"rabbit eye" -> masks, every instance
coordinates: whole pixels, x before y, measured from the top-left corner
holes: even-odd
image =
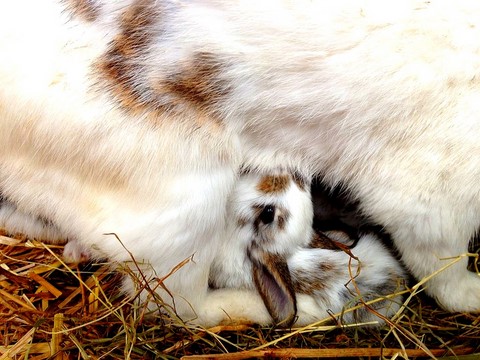
[[[259,220],[263,223],[265,224],[269,224],[273,222],[275,218],[275,206],[271,205],[266,205],[263,209],[259,216]]]

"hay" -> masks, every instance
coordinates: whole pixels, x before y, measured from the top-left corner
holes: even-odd
[[[442,311],[414,285],[406,299],[406,308],[381,329],[358,326],[339,326],[326,319],[305,328],[284,330],[243,325],[233,326],[219,326],[209,329],[201,329],[183,324],[177,319],[159,314],[154,318],[144,317],[143,309],[118,291],[122,274],[112,272],[108,264],[91,264],[80,266],[70,266],[61,260],[62,246],[48,245],[18,236],[12,238],[3,233],[0,237],[0,359],[152,359],[160,358],[211,359],[282,358],[431,358],[449,356],[446,358],[475,359],[480,358],[480,316],[469,314],[453,314]]]

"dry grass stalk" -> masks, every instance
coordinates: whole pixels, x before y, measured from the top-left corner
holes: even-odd
[[[143,307],[135,305],[117,290],[122,275],[113,272],[107,264],[91,264],[80,266],[70,266],[61,260],[62,247],[44,244],[18,236],[12,237],[2,234],[0,238],[0,359],[98,359],[102,358],[123,359],[185,358],[190,359],[304,358],[428,358],[457,355],[461,359],[480,358],[480,316],[468,314],[451,314],[444,312],[422,294],[420,286],[414,286],[405,303],[405,308],[381,329],[374,329],[361,326],[340,326],[327,318],[304,328],[284,330],[245,325],[219,326],[209,329],[202,329],[185,325],[175,316],[160,315],[145,317]],[[139,283],[146,287],[145,279],[141,279]],[[159,303],[160,308],[169,309]],[[156,286],[163,286],[160,280]]]
[[[369,348],[326,349],[319,349],[279,348],[281,349],[257,350],[252,350],[228,354],[208,355],[193,355],[181,357],[185,360],[204,360],[208,359],[227,360],[239,360],[255,358],[346,358],[352,358],[373,357],[377,358],[392,357],[396,357],[400,356],[405,358],[410,357],[425,357],[425,352],[420,349]],[[443,349],[435,349],[431,352],[436,356],[448,355],[448,351]],[[473,348],[464,348],[456,352],[456,356],[471,352]]]

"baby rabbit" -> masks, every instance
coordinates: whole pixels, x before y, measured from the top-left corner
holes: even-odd
[[[352,250],[353,255],[341,250],[341,246],[323,233],[313,234],[311,226],[313,212],[309,184],[288,173],[278,173],[263,176],[256,174],[245,174],[241,176],[232,194],[227,213],[230,219],[230,229],[212,265],[210,276],[210,286],[216,289],[225,287],[234,288],[258,289],[274,321],[288,325],[293,322],[297,325],[306,325],[327,317],[332,313],[340,313],[346,305],[354,306],[360,300],[367,301],[393,294],[402,288],[405,274],[397,260],[388,252],[374,235],[369,234],[362,236]],[[369,312],[367,307],[360,307],[356,312],[345,312],[342,322],[379,321],[378,315],[389,317],[399,309],[402,299],[397,295],[391,299],[379,301],[370,306],[375,310]],[[331,236],[344,242],[350,240],[346,233],[330,231]]]
[[[206,325],[237,318],[268,324],[270,316],[256,290],[232,288],[208,290],[209,270],[225,237],[228,199],[243,168],[261,174],[275,173],[283,168],[308,179],[317,174],[329,188],[341,184],[358,201],[360,212],[390,233],[408,269],[419,279],[435,274],[426,285],[426,291],[448,310],[480,311],[480,277],[467,269],[466,255],[453,264],[451,258],[467,253],[468,243],[480,227],[480,120],[480,45],[480,4],[474,0],[412,0],[266,1],[98,0],[12,0],[4,3],[0,15],[0,193],[17,214],[14,218],[29,218],[52,227],[70,239],[70,252],[121,261],[130,260],[127,248],[139,262],[145,262],[146,277],[162,279],[169,292],[158,289],[159,295],[175,307],[182,318]],[[171,273],[184,258],[192,261]],[[133,284],[126,283],[125,289],[133,292]]]

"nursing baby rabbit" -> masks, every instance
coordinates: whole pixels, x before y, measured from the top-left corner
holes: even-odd
[[[271,319],[258,292],[248,288],[208,289],[210,267],[225,239],[228,200],[242,171],[258,174],[274,174],[283,168],[308,180],[316,174],[330,187],[340,184],[358,201],[361,213],[390,233],[404,263],[417,279],[429,276],[452,262],[451,258],[464,255],[480,224],[480,121],[480,28],[480,5],[476,0],[387,1],[238,1],[58,0],[38,1],[18,0],[5,3],[0,14],[0,142],[0,191],[16,217],[46,224],[70,239],[67,255],[79,257],[83,253],[116,261],[130,260],[126,247],[139,260],[151,265],[146,275],[162,278],[184,259],[194,258],[164,281],[170,292],[158,292],[183,317],[206,325],[237,318],[269,324]],[[426,291],[448,310],[480,311],[480,277],[467,269],[466,255],[427,281]]]
[[[243,174],[239,179],[228,202],[227,215],[229,220],[226,235],[213,262],[210,275],[210,286],[214,288],[245,288],[259,291],[275,323],[304,325],[323,319],[334,313],[340,313],[346,308],[375,299],[379,300],[369,307],[361,306],[355,311],[345,312],[340,320],[344,322],[383,322],[378,318],[392,316],[401,306],[401,297],[397,293],[404,288],[405,274],[399,263],[384,247],[374,234],[363,234],[358,241],[351,239],[344,231],[312,232],[312,220],[313,210],[309,184],[292,174],[282,172],[262,176],[258,174]],[[349,251],[347,246],[355,243],[354,247]]]

